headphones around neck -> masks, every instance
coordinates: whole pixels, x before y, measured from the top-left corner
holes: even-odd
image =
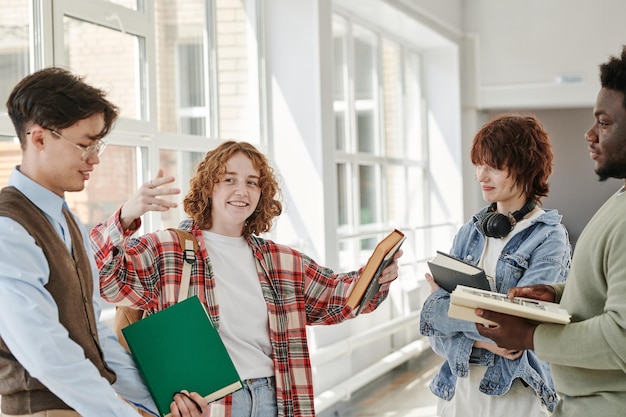
[[[508,235],[511,231],[516,223],[529,213],[536,207],[537,203],[536,201],[531,199],[527,201],[525,205],[519,210],[507,216],[496,211],[497,207],[497,203],[492,203],[488,210],[477,223],[479,229],[486,237],[502,238]]]

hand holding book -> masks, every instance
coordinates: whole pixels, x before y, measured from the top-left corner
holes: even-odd
[[[477,308],[521,317],[532,321],[564,324],[570,322],[570,315],[556,303],[520,297],[511,298],[505,294],[458,285],[450,296],[449,317],[493,325],[499,324],[488,320],[487,315],[479,316],[474,312]]]
[[[511,288],[508,292],[509,298],[520,297],[554,303],[556,300],[556,291],[553,286],[542,284],[536,284],[536,285]]]
[[[379,242],[367,262],[348,299],[347,303],[353,310],[356,316],[370,302],[381,289],[381,285],[386,285],[397,278],[397,272],[398,268],[396,262],[397,258],[402,254],[400,247],[406,238],[404,234],[399,229],[395,229]]]
[[[449,292],[453,291],[457,285],[462,285],[486,290],[490,289],[489,281],[483,269],[464,261],[455,258],[450,255],[443,252],[437,251],[436,256],[431,261],[427,262],[435,282],[440,287]]]
[[[537,326],[537,322],[532,322],[524,318],[482,309],[476,309],[479,316],[486,320],[496,324],[488,326],[478,323],[476,325],[477,331],[482,335],[492,340],[500,347],[511,350],[534,350],[534,333]]]

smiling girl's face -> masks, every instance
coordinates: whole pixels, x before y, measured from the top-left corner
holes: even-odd
[[[261,189],[259,185],[260,173],[253,165],[251,160],[242,153],[236,153],[227,161],[226,170],[221,179],[214,185],[213,192],[211,196],[212,223],[211,232],[234,237],[241,236],[245,222],[253,213],[259,202],[261,195]]]

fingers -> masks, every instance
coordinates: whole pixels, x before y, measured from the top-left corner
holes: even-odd
[[[499,313],[478,308],[475,311],[476,315],[492,322],[497,323],[493,326],[486,326],[477,323],[476,328],[479,333],[495,342],[498,346],[512,350],[532,350],[534,347],[533,337],[536,325],[523,318]]]
[[[165,197],[180,194],[180,189],[171,187],[162,187],[165,185],[173,183],[176,177],[163,177],[163,169],[159,169],[156,177],[143,184],[131,198],[122,206],[120,216],[120,221],[124,230],[134,224],[135,220],[150,211],[165,212],[172,208],[176,208],[179,204],[161,197]]]
[[[152,179],[145,183],[144,186],[149,189],[154,189],[166,184],[171,183],[175,181],[175,177],[169,176],[171,177],[164,177],[164,174],[163,169],[159,169],[155,178]]]
[[[390,283],[395,280],[398,276],[399,266],[398,268],[397,262],[394,262],[384,269],[378,281],[381,284],[386,284]]]
[[[202,415],[205,415],[207,410],[208,404],[204,397],[199,394],[195,392],[193,392],[188,394],[188,395],[192,400],[196,404],[198,412]]]
[[[205,416],[207,411],[207,402],[202,396],[197,393],[190,393],[186,390],[182,390],[174,395],[174,399],[170,406],[170,411],[174,417],[198,417]]]
[[[556,293],[555,289],[551,286],[543,284],[537,284],[532,286],[516,287],[509,289],[508,294],[507,294],[509,298],[517,297],[521,297],[535,299],[545,301],[554,302],[556,299]]]
[[[430,273],[425,273],[425,277],[430,287],[431,291],[431,293],[437,291],[440,287],[435,281],[433,277]]]
[[[151,211],[165,211],[177,207],[177,203],[159,197],[175,195],[181,192],[179,188],[165,188],[164,185],[172,183],[175,181],[175,177],[163,177],[163,170],[159,170],[157,176],[146,183],[140,188],[138,198],[144,212]]]

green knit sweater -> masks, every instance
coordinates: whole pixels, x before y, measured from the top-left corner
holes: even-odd
[[[572,314],[572,323],[563,326],[546,324],[537,327],[534,337],[535,351],[540,358],[551,363],[553,380],[561,399],[552,417],[584,417],[612,417],[626,415],[626,194],[616,193],[602,206],[588,223],[579,239],[574,252],[570,273],[566,283],[555,286],[561,305]]]

